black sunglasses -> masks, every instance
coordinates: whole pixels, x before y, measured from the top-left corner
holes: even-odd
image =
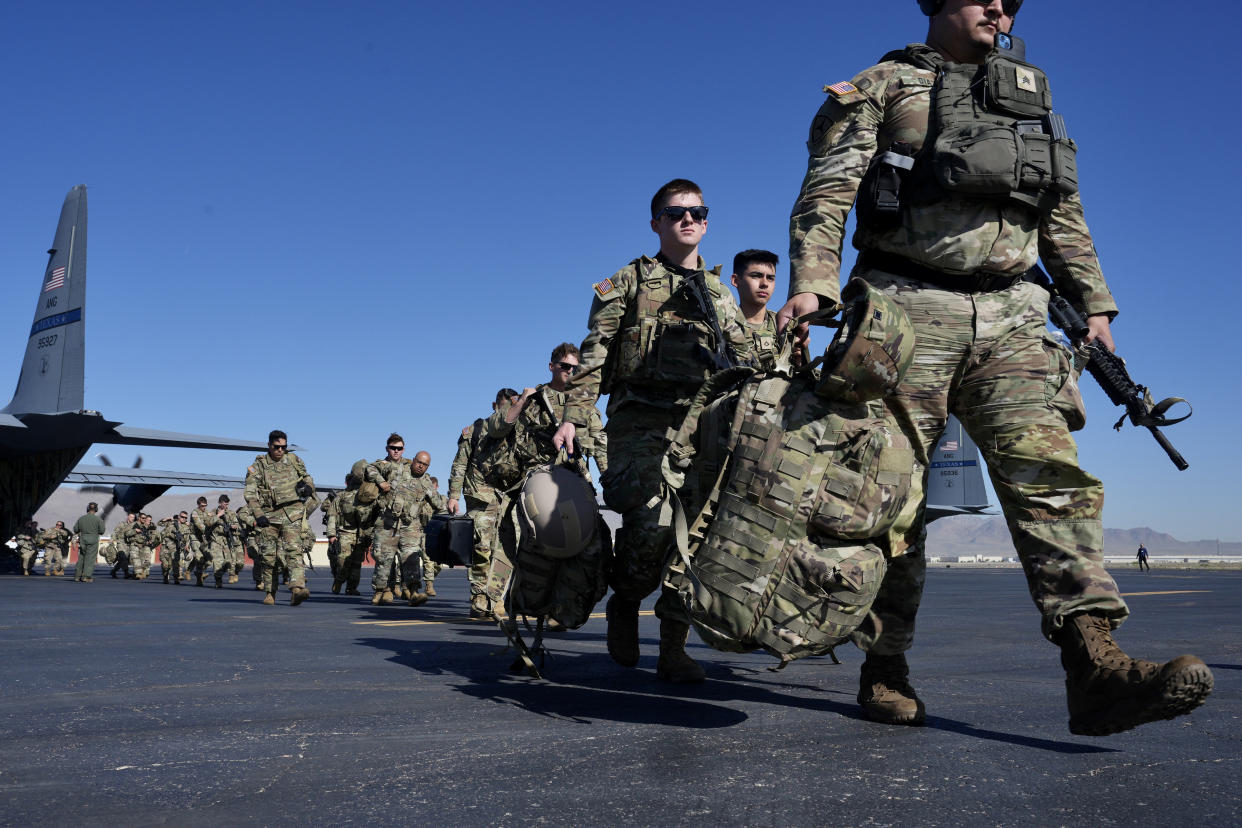
[[[565,362],[557,362],[556,364],[559,369],[571,373],[575,373],[578,369],[578,365]]]
[[[404,447],[403,445],[397,446],[399,445],[389,445],[386,447],[388,450],[403,451]]]
[[[667,215],[674,221],[680,221],[688,211],[693,221],[700,222],[706,220],[708,213],[708,207],[700,205],[691,207],[681,206],[667,206],[657,213],[656,218]]]
[[[280,444],[278,445],[269,445],[270,449],[275,450],[287,451],[288,447],[287,444]]]

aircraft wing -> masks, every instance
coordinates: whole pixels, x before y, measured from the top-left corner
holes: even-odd
[[[94,441],[99,443],[114,444],[195,448],[268,451],[266,441],[243,440],[205,435],[199,435],[140,428],[124,425],[118,425]],[[290,445],[291,450],[298,450],[300,447]]]
[[[129,468],[95,465],[77,465],[65,478],[64,483],[102,485],[148,485],[181,486],[208,489],[227,488],[232,490],[244,486],[244,478],[239,476],[202,474],[139,468]]]

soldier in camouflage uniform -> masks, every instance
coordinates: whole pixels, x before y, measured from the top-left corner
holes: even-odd
[[[426,529],[434,513],[447,511],[447,500],[438,493],[438,477],[426,475],[430,490],[435,493],[440,505],[433,505],[433,500],[425,497],[418,512],[419,534],[417,542],[421,564],[423,591],[428,599],[437,597],[433,582],[443,569],[443,565],[430,559],[426,545]],[[416,455],[414,467],[419,467],[419,456]],[[427,454],[427,465],[431,462]],[[410,596],[412,603],[414,598],[412,592]],[[419,454],[426,455],[426,451]]]
[[[429,573],[434,579],[434,570],[429,571],[423,566],[424,537],[420,515],[426,505],[434,511],[446,508],[445,499],[435,488],[426,472],[430,462],[429,453],[421,451],[407,464],[389,463],[386,467],[368,466],[367,478],[382,489],[382,485],[374,479],[376,472],[388,475],[389,490],[381,495],[381,517],[375,528],[372,553],[377,563],[372,587],[380,597],[372,603],[389,603],[393,592],[388,588],[388,572],[394,570],[403,588],[402,593],[408,597],[411,606],[422,605],[429,598],[422,581]]]
[[[386,439],[386,456],[368,464],[364,481],[376,484],[388,512],[395,514],[392,510],[396,504],[390,495],[394,484],[411,476],[412,461],[404,456],[404,438],[395,432]],[[399,564],[402,557],[398,548],[399,537],[393,535],[391,544],[386,536],[383,546],[377,540],[372,551],[373,556],[382,555],[385,563],[382,568],[379,557],[375,557],[376,566],[373,575],[373,585],[383,584],[373,598],[373,603],[390,603],[392,598],[407,597],[404,582],[400,575]],[[384,599],[384,592],[390,593],[388,599]],[[385,527],[379,525],[377,533]]]
[[[321,504],[321,525],[327,538],[327,528],[332,514],[336,506],[337,492],[329,492]],[[327,553],[330,569],[336,588],[333,592],[339,592],[339,586],[337,579],[340,562],[339,545],[329,542]],[[346,474],[346,488],[349,487],[351,476]]]
[[[288,571],[292,605],[297,606],[311,595],[305,584],[300,533],[302,524],[308,512],[308,503],[314,500],[314,483],[300,458],[288,451],[288,437],[283,431],[274,430],[269,433],[267,454],[258,456],[248,468],[244,488],[244,498],[255,517],[257,529],[261,537],[259,545],[262,555],[266,605],[274,604],[279,585],[278,573],[282,567]]]
[[[64,567],[69,555],[69,547],[73,535],[66,529],[63,521],[57,521],[55,526],[45,531],[42,535],[41,542],[45,550],[44,561],[45,567],[44,576],[64,575]]]
[[[263,590],[262,559],[263,555],[258,546],[261,536],[259,532],[254,514],[247,503],[237,508],[237,517],[240,528],[244,553],[250,557],[252,568],[252,574],[255,590]]]
[[[113,567],[110,573],[112,578],[116,578],[119,570],[125,578],[129,578],[129,537],[135,523],[137,515],[133,513],[127,513],[125,520],[117,524],[112,531],[108,548],[105,553],[105,558]]]
[[[183,512],[162,522],[163,526],[161,534],[160,562],[163,582],[169,584],[170,576],[175,584],[180,584],[186,561],[190,553],[190,542],[193,534],[189,522],[188,513]]]
[[[223,494],[219,496],[215,517],[215,521],[208,536],[209,550],[214,572],[217,588],[222,588],[224,583],[237,583],[237,578],[235,545],[240,541],[240,525],[234,512],[230,511],[231,500],[227,494]]]
[[[21,527],[15,536],[21,565],[21,575],[28,576],[33,575],[33,567],[37,558],[40,534],[38,530],[37,522],[30,520]]]
[[[196,507],[190,516],[193,541],[191,546],[192,554],[191,570],[195,577],[195,586],[203,586],[206,568],[209,562],[210,536],[216,520],[216,515],[207,509],[207,498],[201,495],[196,502]]]
[[[486,419],[480,418],[463,430],[458,442],[458,449],[451,468],[447,508],[450,514],[457,514],[460,508],[459,499],[464,495],[467,512],[472,521],[473,531],[473,550],[469,576],[471,599],[470,617],[485,618],[492,616],[491,602],[488,596],[488,578],[492,557],[497,547],[497,524],[500,514],[501,496],[483,481],[478,465],[486,444]],[[502,388],[496,394],[492,407],[493,413],[512,403],[519,396],[513,388]]]
[[[330,544],[339,544],[340,552],[337,574],[334,579],[333,592],[339,593],[341,586],[346,586],[346,595],[359,595],[361,570],[381,508],[377,503],[379,491],[377,485],[362,483],[365,477],[367,461],[361,459],[355,463],[346,479],[346,490],[335,498],[333,508],[328,514],[327,536]]]
[[[915,447],[915,492],[888,540],[892,560],[873,608],[882,620],[884,633],[869,649],[860,680],[859,702],[868,717],[886,723],[921,724],[925,708],[909,684],[906,660],[924,580],[924,503],[929,457],[951,413],[957,416],[982,452],[1043,622],[1043,634],[1063,649],[1072,732],[1102,735],[1186,712],[1201,703],[1211,689],[1211,674],[1199,660],[1186,655],[1163,666],[1128,658],[1110,637],[1129,612],[1102,560],[1102,483],[1079,467],[1072,432],[1085,423],[1073,355],[1046,332],[1048,293],[1021,278],[1042,257],[1058,288],[1088,317],[1089,336],[1113,348],[1109,325],[1117,309],[1102,276],[1077,192],[1072,143],[1059,136],[1042,72],[994,45],[997,34],[1009,31],[1021,0],[919,0],[930,21],[927,42],[893,52],[849,82],[833,84],[811,127],[809,167],[791,218],[791,298],[779,315],[779,322],[838,300],[843,228],[857,194],[860,221],[852,243],[861,252],[852,273],[887,293],[906,310],[917,334],[913,366],[888,404]],[[996,148],[1026,147],[1020,178]],[[961,137],[995,135],[991,143]]]
[[[133,578],[139,580],[145,580],[148,576],[152,565],[155,547],[159,546],[160,538],[159,530],[149,514],[141,513],[138,519],[130,530],[129,539],[129,552]]]
[[[615,544],[616,560],[610,584],[615,592],[607,604],[609,653],[618,664],[634,667],[638,661],[638,611],[641,600],[657,588],[672,539],[671,527],[662,524],[658,500],[662,492],[661,461],[668,433],[680,425],[697,390],[708,376],[730,362],[751,363],[750,339],[730,292],[721,284],[718,270],[706,271],[697,249],[707,225],[701,190],[692,182],[677,178],[660,189],[651,202],[651,228],[661,240],[656,258],[642,256],[595,286],[587,333],[581,347],[582,364],[564,424],[555,434],[558,447],[571,442],[578,428],[585,428],[600,393],[609,393],[607,431],[610,460],[608,472],[601,477],[605,504],[621,514],[623,523]],[[675,591],[667,588],[656,603],[656,614],[661,618],[659,678],[675,682],[703,681],[703,669],[684,652],[689,629],[688,617]],[[713,325],[693,299],[692,282],[698,282],[710,296],[709,304],[717,325]]]
[[[239,512],[242,507],[240,505],[237,509],[227,515],[230,528],[229,538],[230,583],[238,583],[240,574],[244,571],[245,556],[244,531],[242,527]]]
[[[753,358],[757,367],[764,370],[770,370],[775,367],[776,355],[776,314],[766,308],[775,287],[776,269],[779,259],[776,254],[766,250],[750,249],[738,253],[734,258],[731,283],[738,291],[739,308],[752,339]]]

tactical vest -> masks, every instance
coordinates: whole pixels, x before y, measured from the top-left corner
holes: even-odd
[[[530,397],[510,430],[500,439],[489,438],[478,461],[478,469],[485,484],[499,491],[509,491],[521,482],[526,471],[533,466],[548,462],[557,455],[551,440],[560,424],[560,419],[549,397],[550,389],[540,384],[534,396]]]
[[[685,280],[673,270],[650,259],[639,258],[629,264],[635,270],[634,295],[630,297],[622,325],[616,336],[619,342],[605,367],[600,393],[610,393],[614,384],[620,382],[659,388],[677,388],[688,384],[699,385],[717,369],[714,357],[716,338],[711,326],[680,284]],[[715,279],[706,279],[714,313],[720,274],[719,266],[706,272]]]
[[[305,475],[305,467],[296,455],[288,453],[282,462],[273,461],[267,454],[258,456],[254,465],[258,474],[257,484],[261,502],[264,508],[278,508],[301,500],[296,491],[297,482]]]
[[[884,553],[874,541],[890,529],[908,498],[914,458],[909,442],[892,422],[870,414],[867,406],[817,396],[811,372],[756,374],[737,386],[738,371],[718,374],[696,399],[684,424],[671,440],[671,459],[695,455],[695,487],[704,492],[693,527],[677,532],[681,561],[667,572],[667,583],[677,589],[702,639],[717,649],[742,653],[761,648],[785,661],[825,653],[852,635],[867,618],[886,568]],[[721,396],[721,385],[732,380],[734,387]]]
[[[1052,99],[1046,75],[1039,69],[1006,53],[994,51],[983,65],[961,64],[940,60],[934,89],[928,137],[915,161],[915,176],[943,191],[964,196],[1001,200],[1027,207],[1046,216],[1063,196],[1077,192],[1076,145],[1066,134],[1063,119],[1052,111]]]

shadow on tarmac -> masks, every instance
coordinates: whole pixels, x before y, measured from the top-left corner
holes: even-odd
[[[495,658],[507,651],[490,626],[458,631],[467,638],[488,636],[489,642],[461,641],[452,644],[453,660],[440,658],[443,641],[375,637],[358,639],[358,644],[389,653],[388,661],[431,674],[456,673],[470,683],[453,688],[458,692],[476,698],[514,706],[533,714],[585,724],[602,721],[699,729],[725,728],[740,724],[750,717],[741,707],[770,705],[832,714],[862,722],[866,722],[853,698],[841,702],[823,697],[824,687],[769,680],[770,671],[707,663],[708,682],[701,685],[670,685],[654,681],[651,672],[640,670],[618,674],[607,654],[552,652],[543,666],[543,681],[508,674]],[[925,729],[946,731],[968,737],[1064,754],[1116,753],[1117,749],[983,729],[959,720],[929,716]],[[822,694],[814,699],[788,694],[792,690]],[[572,674],[572,683],[557,680]],[[887,729],[893,726],[875,723],[873,727]]]

